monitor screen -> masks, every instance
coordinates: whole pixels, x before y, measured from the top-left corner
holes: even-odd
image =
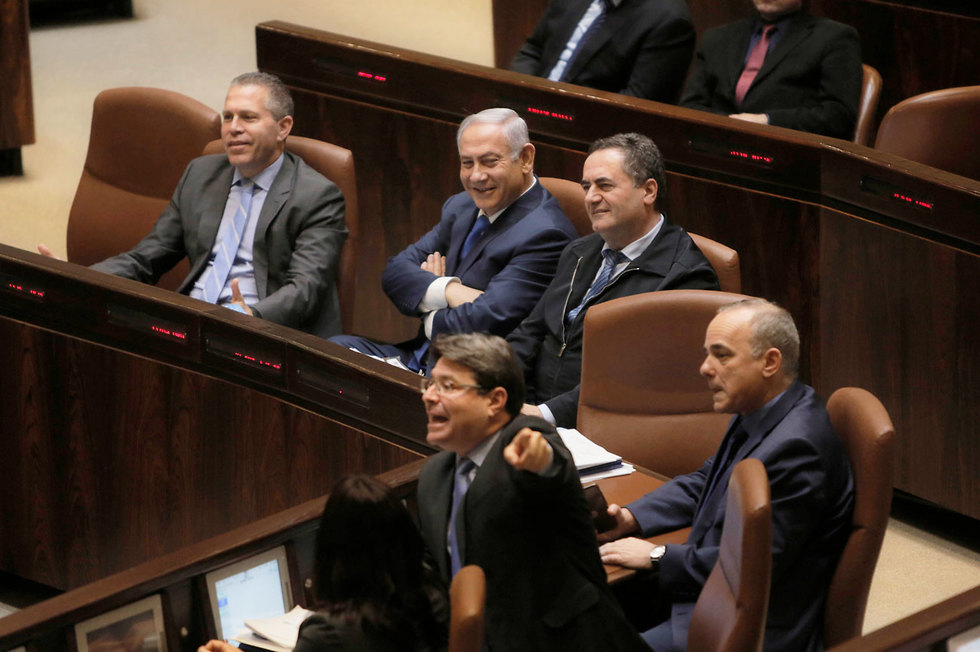
[[[234,636],[246,628],[244,620],[261,619],[284,614],[292,608],[291,592],[285,549],[281,546],[207,574],[206,581],[218,637],[224,639]]]

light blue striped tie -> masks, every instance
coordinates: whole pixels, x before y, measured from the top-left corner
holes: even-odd
[[[471,483],[469,475],[476,465],[470,458],[462,458],[457,466],[454,478],[454,487],[448,534],[450,553],[451,576],[455,576],[462,567],[462,557],[457,536],[457,519],[459,510]]]
[[[613,249],[605,249],[601,252],[605,260],[603,267],[580,304],[570,311],[567,316],[567,323],[571,324],[579,313],[584,307],[586,303],[602,290],[610,281],[616,266],[622,262],[629,262],[630,259],[621,252]]]
[[[212,303],[217,303],[220,294],[226,283],[238,250],[248,219],[252,202],[255,185],[250,179],[242,179],[239,205],[232,219],[219,236],[219,247],[203,284],[202,296],[203,300]]]

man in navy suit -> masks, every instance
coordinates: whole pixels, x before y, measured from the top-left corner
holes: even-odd
[[[859,37],[854,27],[809,15],[802,6],[802,0],[753,0],[759,13],[755,16],[705,32],[695,63],[695,68],[681,101],[681,106],[727,115],[734,118],[846,139],[853,137],[863,76]]]
[[[515,56],[510,66],[511,70],[541,77],[668,103],[676,103],[693,54],[696,36],[686,3],[682,0],[552,0],[534,31]]]
[[[723,306],[707,328],[701,373],[707,378],[716,411],[736,413],[716,454],[694,473],[679,476],[644,497],[624,507],[609,505],[618,527],[600,537],[602,561],[640,569],[657,569],[660,595],[670,603],[670,618],[642,635],[656,652],[684,650],[695,602],[718,557],[731,470],[746,457],[758,458],[766,467],[771,490],[773,573],[764,644],[766,650],[821,650],[824,605],[831,578],[849,533],[854,496],[853,483],[847,453],[831,426],[825,407],[812,389],[798,381],[799,337],[791,317],[784,309],[758,298]],[[615,538],[634,533],[646,536],[691,526],[687,543],[656,546],[640,538]]]
[[[561,251],[577,234],[553,196],[538,183],[533,171],[535,148],[529,141],[526,123],[511,109],[494,108],[466,117],[456,134],[460,160],[460,178],[465,191],[449,198],[443,206],[441,221],[418,241],[388,261],[381,280],[384,291],[403,314],[420,317],[422,325],[415,339],[396,345],[374,343],[361,337],[341,336],[331,339],[338,344],[381,358],[394,359],[414,371],[425,371],[429,340],[442,333],[483,332],[505,336],[530,312],[552,277]]]
[[[463,565],[478,565],[486,574],[486,638],[493,652],[544,651],[644,650],[643,642],[627,621],[611,591],[598,555],[596,536],[580,480],[571,456],[552,426],[539,419],[518,414],[523,402],[523,374],[512,351],[502,338],[480,334],[441,335],[432,343],[433,368],[422,398],[427,412],[427,442],[444,450],[430,457],[420,473],[417,493],[420,532],[439,572],[447,583]]]

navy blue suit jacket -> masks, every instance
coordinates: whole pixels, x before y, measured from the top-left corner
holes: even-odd
[[[855,28],[824,18],[816,18],[801,11],[788,25],[787,31],[770,51],[741,104],[735,105],[735,89],[743,68],[751,37],[760,19],[750,18],[705,31],[695,63],[695,68],[681,101],[682,106],[726,115],[734,113],[767,113],[772,125],[846,139],[853,137],[863,76],[859,38]]]
[[[440,222],[419,240],[388,261],[382,277],[383,290],[404,315],[418,316],[417,307],[435,276],[419,267],[429,254],[438,251],[446,257],[446,274],[459,277],[463,285],[485,291],[474,302],[437,311],[433,322],[432,337],[441,333],[482,332],[505,336],[530,312],[553,276],[561,251],[577,235],[557,201],[539,182],[497,217],[484,236],[463,259],[460,255],[462,246],[478,214],[478,209],[465,192],[452,196],[444,205]],[[424,333],[420,333],[417,342],[424,341]]]
[[[611,10],[596,34],[585,43],[562,77],[564,81],[602,90],[664,102],[676,103],[693,54],[696,36],[687,5],[681,0],[623,0],[619,6]],[[515,56],[510,66],[510,70],[547,78],[563,51],[570,37],[593,0],[552,0],[534,31]]]
[[[727,498],[728,481],[735,463],[749,457],[761,460],[769,475],[772,510],[773,571],[764,650],[822,650],[823,615],[827,589],[850,530],[853,506],[853,483],[847,453],[833,430],[823,404],[810,387],[794,381],[767,412],[761,422],[748,428],[748,438],[730,463],[715,469],[713,456],[697,472],[677,477],[627,507],[637,520],[644,536],[689,526],[693,527],[686,544],[669,545],[659,567],[660,588],[673,603],[669,622],[675,647],[684,651],[694,604],[718,557]],[[735,417],[718,450],[723,452],[739,418]],[[714,487],[706,496],[705,487]]]

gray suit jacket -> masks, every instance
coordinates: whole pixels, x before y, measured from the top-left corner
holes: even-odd
[[[345,203],[338,187],[287,151],[283,164],[269,191],[258,220],[253,249],[253,262],[259,301],[251,307],[256,316],[326,337],[341,332],[339,306],[334,279],[347,231],[344,221]],[[208,263],[232,181],[233,169],[224,154],[200,157],[191,161],[177,186],[169,204],[148,234],[131,250],[93,265],[94,269],[151,284],[186,256],[192,269],[177,291],[186,295]]]

